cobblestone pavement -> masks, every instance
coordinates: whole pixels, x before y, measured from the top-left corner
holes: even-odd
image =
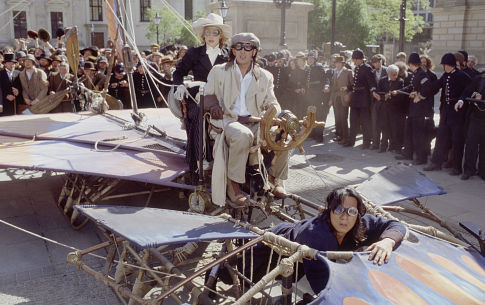
[[[112,290],[86,273],[66,263],[66,256],[71,250],[38,239],[4,225],[0,223],[0,245],[2,261],[0,259],[0,305],[17,304],[105,304],[114,305],[120,303]],[[0,219],[41,235],[83,250],[104,240],[94,225],[89,224],[80,231],[73,231],[61,215],[55,203],[63,182],[63,176],[51,173],[8,169],[0,171]],[[295,153],[290,160],[289,178],[286,184],[287,190],[310,200],[321,203],[329,191],[337,186],[358,184],[385,167],[396,162],[391,153],[384,153],[356,148],[344,148],[330,140],[333,124],[331,111],[325,135],[325,143],[318,143],[313,140],[306,141],[304,146],[306,151],[303,155]],[[468,181],[462,181],[458,178],[449,176],[446,171],[430,172],[426,174],[447,191],[446,195],[421,198],[421,202],[434,211],[458,231],[465,233],[458,225],[458,221],[468,220],[483,225],[484,210],[482,201],[485,196],[485,183],[475,176]],[[152,206],[180,209],[186,208],[184,203],[173,198],[167,199],[165,193],[154,197]],[[427,220],[415,216],[399,215],[399,217],[412,223],[423,224],[432,224]],[[100,267],[102,262],[95,258],[88,258],[91,265]],[[402,202],[400,206],[409,207],[412,203]],[[98,254],[105,256],[105,252],[99,250]],[[146,198],[140,196],[140,202],[144,202]]]

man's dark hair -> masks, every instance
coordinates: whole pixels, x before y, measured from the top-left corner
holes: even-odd
[[[327,208],[323,211],[321,215],[322,219],[326,221],[329,225],[332,230],[335,230],[331,223],[330,216],[330,212],[334,210],[343,203],[344,197],[348,197],[347,196],[355,198],[357,202],[357,207],[358,213],[356,222],[354,226],[349,233],[351,234],[352,238],[356,245],[366,240],[365,230],[361,218],[366,214],[366,208],[360,196],[353,188],[345,187],[333,189],[326,197],[326,202]]]

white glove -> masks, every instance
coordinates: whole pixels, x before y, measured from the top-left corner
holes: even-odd
[[[176,92],[174,94],[175,99],[180,100],[182,100],[185,96],[187,92],[187,90],[185,86],[183,85],[179,85],[177,88]]]
[[[455,105],[454,107],[456,112],[460,111],[458,110],[461,109],[464,103],[463,100],[459,100]]]

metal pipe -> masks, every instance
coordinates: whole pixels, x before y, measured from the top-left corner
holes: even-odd
[[[159,302],[174,292],[178,289],[194,279],[195,278],[213,267],[216,265],[221,263],[231,257],[255,245],[263,240],[263,235],[256,238],[248,242],[248,243],[232,252],[231,252],[209,264],[200,269],[196,272],[187,278],[178,283],[169,290],[165,292],[154,301]]]
[[[203,186],[204,180],[203,164],[204,158],[204,133],[204,89],[202,85],[199,88],[200,97],[199,106],[199,140],[198,138],[199,146],[199,153],[198,151],[199,157],[199,169],[198,180],[199,186]]]

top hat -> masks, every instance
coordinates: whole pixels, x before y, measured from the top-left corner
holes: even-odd
[[[46,30],[42,28],[38,30],[38,35],[41,40],[46,42],[50,41],[51,37],[50,33]]]
[[[37,32],[33,30],[28,30],[27,33],[28,37],[29,37],[33,39],[37,39],[39,36]]]
[[[4,60],[3,58],[2,64],[6,64],[4,63],[9,62],[17,63],[17,60],[15,58],[15,54],[11,53],[5,53],[4,55],[3,53]]]

